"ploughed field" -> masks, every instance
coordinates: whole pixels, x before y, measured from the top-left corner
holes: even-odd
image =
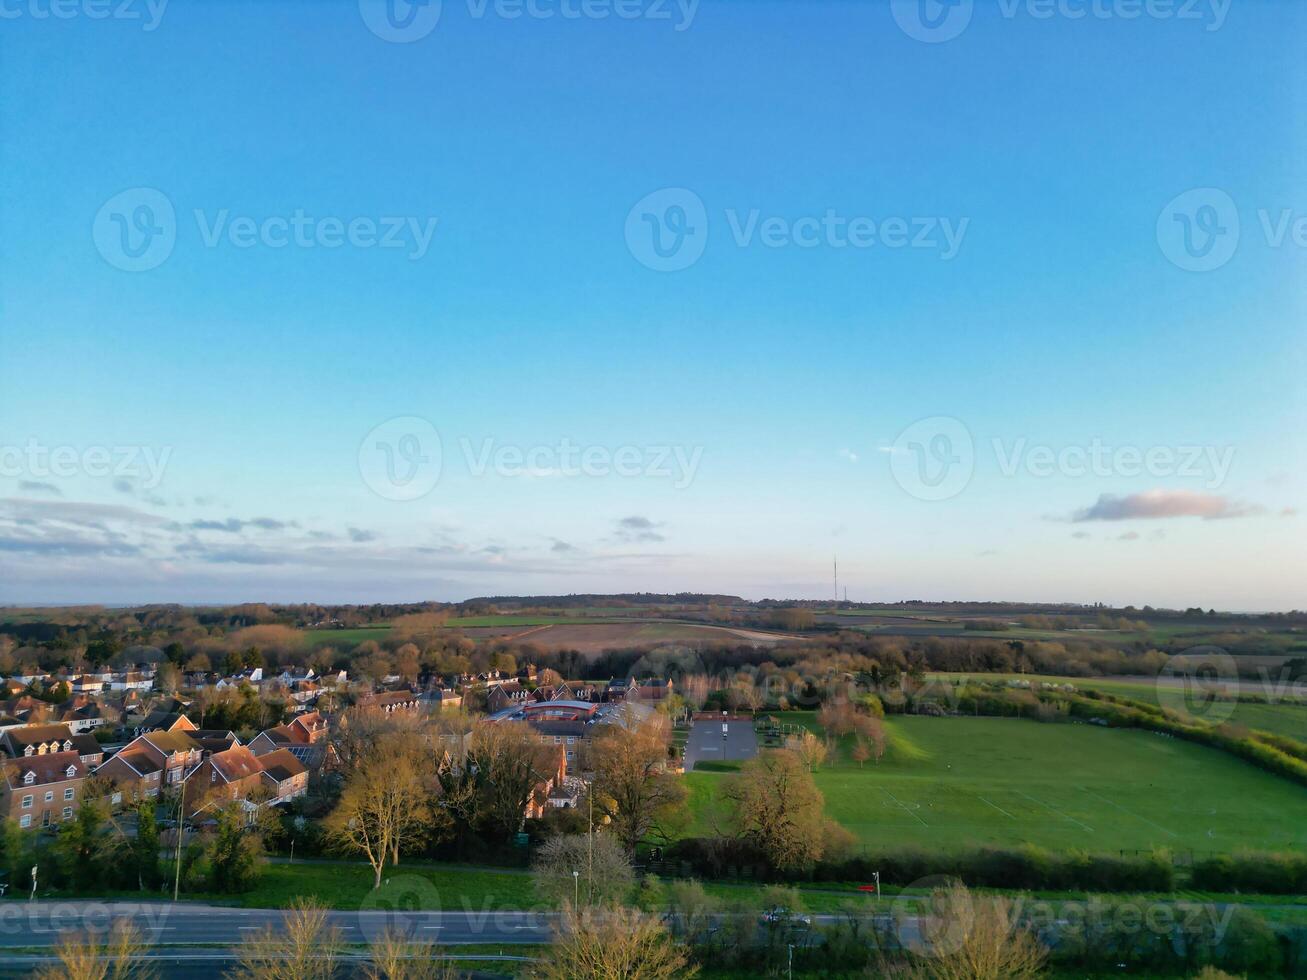
[[[814,777],[826,800],[827,813],[871,849],[1012,846],[1027,842],[1057,850],[1078,849],[1099,852],[1165,847],[1174,851],[1225,852],[1241,849],[1287,850],[1307,848],[1307,789],[1221,752],[1154,733],[1067,723],[1042,723],[1016,719],[900,716],[885,719],[888,747],[880,763],[868,762],[861,769],[847,757],[846,745],[832,755]],[[721,790],[726,774],[696,771],[686,775],[696,820],[688,833],[712,833],[714,823],[726,826]],[[779,717],[819,730],[812,713],[788,713]]]

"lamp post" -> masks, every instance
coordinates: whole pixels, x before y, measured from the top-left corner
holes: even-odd
[[[174,893],[173,902],[177,902],[179,894],[179,889],[184,813],[184,800],[186,785],[186,779],[182,778],[179,796],[178,815],[176,830],[177,836]]]
[[[579,904],[579,875],[581,873],[577,870],[573,870],[572,874],[574,878],[574,910]]]

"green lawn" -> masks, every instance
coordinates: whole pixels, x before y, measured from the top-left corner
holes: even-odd
[[[1307,847],[1307,790],[1218,751],[1151,733],[1075,724],[988,718],[936,718],[909,716],[885,721],[891,747],[882,761],[860,768],[842,756],[826,763],[816,776],[830,815],[868,846],[945,848],[1032,843],[1058,850],[1074,848],[1100,852],[1156,847],[1200,851],[1229,851],[1241,848],[1280,850]],[[714,819],[725,822],[719,791],[726,774],[688,773],[695,821],[689,833],[709,833]],[[815,726],[811,713],[787,713],[782,718]]]
[[[303,637],[304,645],[312,649],[324,646],[332,646],[343,650],[351,648],[367,640],[380,641],[386,639],[390,631],[390,625],[375,625],[374,626],[340,629],[324,629],[304,630]]]
[[[287,908],[296,898],[312,898],[328,906],[341,909],[392,908],[483,911],[501,909],[527,909],[541,905],[528,874],[435,865],[424,863],[385,868],[383,888],[373,892],[373,874],[369,866],[337,863],[305,863],[292,865],[278,863],[266,865],[258,885],[253,891],[234,896],[210,896],[182,895],[186,898],[257,908]]]

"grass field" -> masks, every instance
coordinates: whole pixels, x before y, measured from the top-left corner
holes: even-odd
[[[1228,721],[1251,728],[1288,736],[1307,742],[1307,706],[1288,703],[1270,704],[1240,703],[1221,705],[1230,711]],[[1034,682],[1071,683],[1079,690],[1096,690],[1153,704],[1159,703],[1159,689],[1155,679],[1149,677],[1129,678],[1076,678],[1036,675],[981,674],[974,677],[980,681],[1018,678]],[[929,675],[932,679],[947,682],[970,675],[936,673]],[[1251,682],[1249,693],[1260,694],[1269,692],[1256,682]],[[1302,685],[1288,689],[1302,691]]]
[[[305,630],[303,634],[303,644],[313,650],[323,646],[332,646],[342,650],[348,649],[368,640],[380,642],[388,637],[391,628],[387,625],[375,625],[365,627],[338,629],[323,629]]]
[[[957,848],[987,844],[1008,846],[1028,842],[1059,850],[1074,848],[1100,852],[1157,847],[1208,852],[1247,848],[1281,850],[1307,847],[1307,790],[1220,752],[1151,733],[1073,724],[1045,724],[1015,719],[910,717],[891,718],[885,723],[890,745],[883,761],[860,768],[842,755],[823,766],[816,776],[830,815],[869,847]],[[725,774],[691,773],[687,775],[695,821],[690,833],[711,833],[714,821],[725,822],[719,789]],[[786,713],[783,720],[816,726],[811,713]]]

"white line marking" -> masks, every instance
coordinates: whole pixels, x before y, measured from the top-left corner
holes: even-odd
[[[1058,815],[1074,823],[1083,828],[1088,832],[1094,832],[1093,828],[1071,816],[1021,791],[1016,791],[1022,796]]]
[[[1124,813],[1150,825],[1174,838],[1179,836],[1177,834],[1147,818],[1133,812],[1094,791],[1082,786],[1082,790],[1113,806]]]
[[[882,787],[880,787],[882,792],[886,793],[897,805],[916,819],[924,826],[929,826],[915,811],[911,809],[890,792]]]
[[[1015,821],[1017,818],[1007,811],[983,797],[977,797],[982,801]]]

